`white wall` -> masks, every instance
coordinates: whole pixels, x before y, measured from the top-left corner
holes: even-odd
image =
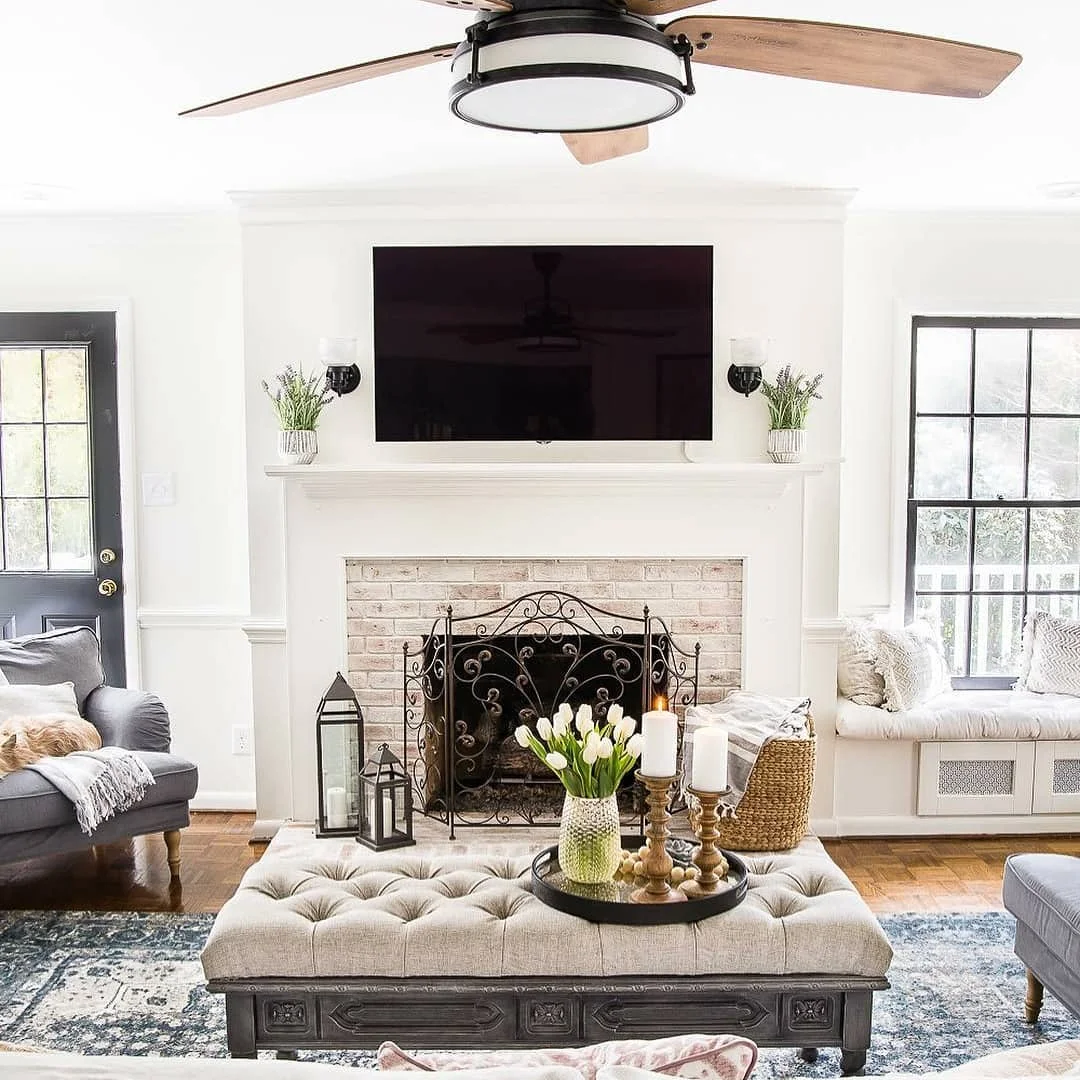
[[[253,804],[254,760],[231,755],[230,725],[251,723],[250,653],[239,623],[248,609],[241,308],[239,230],[232,217],[204,217],[48,218],[0,220],[0,311],[120,308],[121,376],[131,379],[129,430],[122,417],[122,441],[130,447],[133,476],[123,494],[127,509],[136,512],[139,682],[164,698],[173,718],[174,748],[200,764],[200,806],[248,809]],[[142,507],[137,479],[144,472],[175,473],[177,498],[173,507]],[[130,559],[126,571],[130,582],[136,577]]]
[[[707,243],[715,246],[715,441],[693,452],[724,461],[763,461],[767,413],[760,395],[745,400],[726,388],[727,338],[747,334],[771,338],[773,362],[826,373],[825,398],[811,414],[808,457],[835,462],[839,455],[840,425],[843,208],[832,196],[769,204],[732,204],[704,190],[676,201],[599,199],[575,207],[536,201],[514,205],[465,200],[451,207],[432,199],[303,197],[243,200],[245,383],[249,397],[257,397],[260,383],[288,363],[313,364],[319,336],[355,336],[361,341],[361,390],[329,406],[320,430],[320,464],[437,460],[633,460],[648,452],[655,459],[679,460],[678,447],[607,444],[393,446],[373,442],[370,248],[375,244],[592,243]],[[327,574],[340,576],[342,567],[324,562],[347,554],[476,554],[476,518],[452,521],[455,552],[431,550],[427,540],[417,540],[408,551],[384,550],[388,502],[376,500],[367,516],[350,507],[347,518],[355,538],[346,552],[341,546],[342,518],[326,504],[297,495],[289,498],[290,544],[284,549],[282,490],[262,470],[274,457],[275,424],[269,407],[248,412],[247,437],[249,534],[255,692],[259,820],[267,825],[291,816],[310,816],[310,799],[292,791],[297,774],[310,786],[310,748],[316,699],[341,655],[345,624]],[[832,466],[808,482],[806,534],[787,537],[795,547],[777,549],[766,528],[791,528],[783,516],[759,523],[762,551],[784,551],[803,574],[803,595],[794,599],[795,633],[800,617],[823,626],[836,616],[838,471]],[[817,700],[823,741],[818,816],[831,817],[831,737],[836,645],[822,633],[774,675],[783,691],[809,690]],[[707,545],[699,530],[690,546],[704,556],[743,554]],[[557,554],[591,555],[599,553],[559,541]],[[288,605],[304,607],[303,626],[286,609],[286,574],[290,583]],[[307,535],[333,536],[336,546],[302,544]],[[308,601],[315,592],[323,603],[317,612]],[[312,520],[302,527],[294,524],[305,513]]]
[[[843,436],[844,461],[841,484],[841,611],[854,613],[869,609],[902,610],[911,316],[917,314],[996,315],[1080,315],[1080,216],[1073,214],[909,214],[852,214],[845,229]]]

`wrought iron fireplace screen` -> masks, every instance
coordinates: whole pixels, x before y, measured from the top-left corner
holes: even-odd
[[[641,616],[625,616],[606,610],[564,591],[548,590],[528,593],[500,607],[475,616],[455,617],[452,607],[436,621],[418,648],[405,644],[403,745],[420,812],[449,824],[451,838],[457,826],[550,824],[557,822],[563,789],[551,772],[513,739],[514,728],[521,723],[534,727],[539,716],[551,716],[562,702],[589,704],[600,717],[616,702],[637,718],[661,695],[679,715],[697,700],[701,645],[685,650],[673,638],[664,620],[643,607]],[[627,816],[641,813],[632,780],[619,797]]]

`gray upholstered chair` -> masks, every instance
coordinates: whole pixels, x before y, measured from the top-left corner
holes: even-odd
[[[41,685],[73,681],[80,711],[100,732],[103,743],[133,750],[147,765],[156,779],[141,801],[127,811],[103,823],[90,838],[83,833],[77,823],[72,804],[36,772],[21,769],[0,780],[0,862],[10,862],[111,842],[138,835],[163,832],[173,879],[180,877],[180,830],[189,824],[189,802],[198,786],[196,765],[170,752],[170,724],[167,710],[160,700],[151,693],[105,686],[97,636],[84,626],[0,642],[0,670],[10,683]]]
[[[1026,966],[1028,981],[1025,1014],[1027,1023],[1038,1021],[1045,986],[1074,1016],[1080,1017],[1080,858],[1058,854],[1019,854],[1008,857],[1003,882],[1003,904],[1017,919],[1014,951]]]

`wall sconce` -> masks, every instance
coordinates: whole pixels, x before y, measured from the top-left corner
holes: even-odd
[[[760,386],[762,379],[762,368],[767,359],[768,347],[768,340],[759,338],[731,338],[730,343],[731,364],[727,374],[729,386],[738,393],[748,396]]]
[[[319,339],[318,348],[319,361],[326,366],[326,387],[339,396],[353,392],[359,387],[361,380],[361,373],[356,361],[357,343],[355,338],[337,338],[325,337]]]

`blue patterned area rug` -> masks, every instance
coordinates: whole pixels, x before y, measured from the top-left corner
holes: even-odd
[[[223,1056],[226,1052],[223,999],[205,992],[198,955],[212,922],[212,916],[0,912],[0,1041],[33,1043],[39,1046],[100,1054]],[[1002,1049],[1065,1038],[1080,1038],[1080,1024],[1048,995],[1040,1023],[1034,1029],[1023,1023],[1024,970],[1012,953],[1013,921],[1007,914],[992,913],[975,915],[897,915],[880,920],[897,953],[890,974],[893,988],[876,996],[873,1040],[866,1073],[935,1071]],[[823,1050],[815,1065],[802,1063],[791,1050],[764,1050],[754,1080],[838,1075],[838,1051]],[[304,1056],[361,1066],[373,1064],[371,1053],[329,1053]]]

